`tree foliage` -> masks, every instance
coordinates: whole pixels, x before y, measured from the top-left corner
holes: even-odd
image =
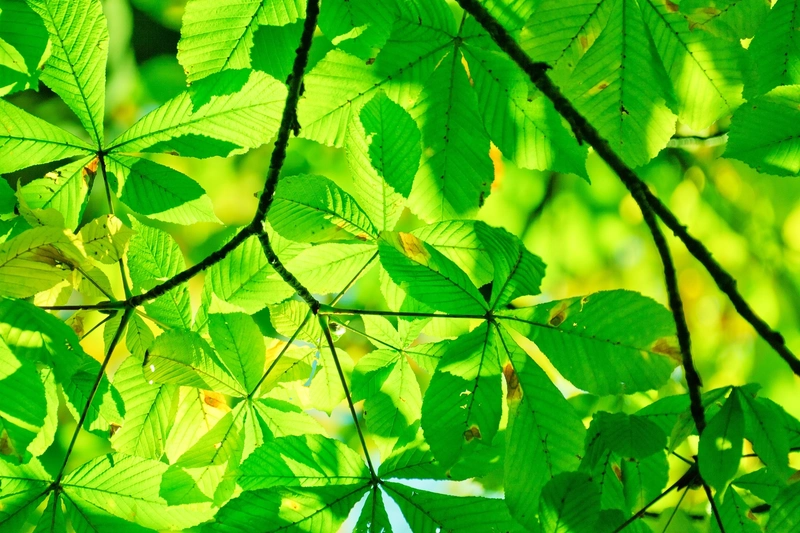
[[[188,1],[176,54],[190,85],[120,133],[105,127],[109,32],[100,0],[0,0],[0,93],[7,96],[45,84],[77,118],[84,131],[68,131],[0,99],[0,174],[48,164],[52,171],[27,183],[0,182],[0,518],[2,531],[336,531],[349,517],[356,531],[388,532],[403,518],[412,531],[583,532],[649,530],[641,515],[671,490],[704,489],[711,506],[700,519],[717,531],[797,531],[800,497],[789,455],[800,447],[800,422],[749,384],[700,392],[672,262],[656,218],[662,219],[689,247],[755,328],[797,372],[798,363],[781,337],[753,313],[719,265],[634,174],[669,144],[679,125],[699,131],[731,119],[726,155],[769,174],[800,175],[798,103],[800,95],[795,1],[637,0],[462,0],[459,7],[440,0],[306,0]],[[546,265],[518,236],[474,218],[493,190],[493,149],[520,167],[589,176],[585,161],[590,147],[620,175],[641,209],[661,253],[671,310],[640,293],[619,289],[555,300],[541,294]],[[219,223],[212,201],[201,185],[152,154],[197,158],[230,157],[276,140],[253,222],[234,229],[219,249],[191,266],[164,224]],[[281,175],[290,135],[344,149],[353,186],[316,174]],[[619,397],[656,390],[685,374],[688,394],[664,396],[638,409],[585,413],[541,364],[543,360],[586,395]],[[449,495],[422,489],[409,480],[467,480],[501,471],[503,497]],[[370,273],[380,276],[383,303],[373,309],[350,309],[339,302]],[[41,457],[54,445],[61,405],[77,423],[58,468],[46,468]],[[89,355],[81,344],[85,320],[100,315],[106,352]],[[108,452],[74,465],[84,430],[105,441]],[[336,434],[318,420],[344,406],[353,418],[347,434]],[[337,341],[345,331],[366,337],[373,349],[354,358]],[[697,453],[680,472],[669,459],[689,438]],[[105,198],[107,213],[86,221],[87,206],[93,189]],[[186,282],[204,272],[199,301],[193,301]],[[399,223],[406,208],[420,221],[414,229]],[[746,442],[764,466],[742,462]],[[757,520],[749,508],[760,506],[770,513]]]

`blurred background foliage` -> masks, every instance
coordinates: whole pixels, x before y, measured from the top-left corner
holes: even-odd
[[[800,353],[800,180],[760,174],[739,162],[720,157],[725,148],[724,123],[704,132],[681,131],[659,155],[639,171],[641,176],[738,281],[739,289],[760,316],[783,334],[791,350]],[[595,154],[590,153],[587,165],[591,184],[576,176],[519,169],[492,147],[495,173],[492,193],[478,215],[480,219],[513,232],[548,265],[539,302],[617,288],[637,291],[667,304],[661,264],[637,206],[618,179]],[[106,127],[110,139],[186,87],[186,77],[176,58],[184,0],[104,0],[110,35]],[[796,417],[800,417],[799,381],[733,308],[708,275],[677,240],[671,239],[697,363],[706,390],[730,384],[760,383],[763,396],[771,398]],[[190,226],[159,224],[175,237],[191,265],[218,248],[237,226],[250,222],[266,174],[271,144],[241,156],[201,160],[160,155],[150,156],[200,182],[212,199],[217,216],[226,226],[204,222]],[[660,396],[684,392],[680,367],[662,390],[617,397],[598,398],[575,390],[530,343],[526,347],[588,420],[596,409],[633,411]],[[324,175],[351,190],[351,180],[343,149],[329,148],[307,140],[292,139],[283,175],[304,173]],[[81,124],[58,97],[41,84],[37,92],[26,91],[7,97],[11,103],[79,135]],[[371,308],[384,306],[376,269],[346,295],[343,305]],[[459,494],[493,492],[502,488],[502,466],[472,483],[448,483],[436,489]],[[70,463],[77,465],[109,449],[107,441],[82,431]],[[64,408],[55,445],[42,458],[43,463],[59,461],[74,430],[74,422]],[[669,531],[692,531],[691,509],[703,509],[707,503],[701,491],[692,491],[683,505],[688,514],[678,514]],[[319,420],[335,434],[356,439],[346,406],[341,405],[330,419],[320,413]],[[373,348],[363,338],[348,331],[339,342],[356,359]],[[105,199],[97,183],[82,221],[87,222],[105,213]],[[50,168],[36,167],[5,176],[12,188],[43,176]],[[99,359],[103,351],[102,328],[84,338],[85,350]],[[332,46],[318,33],[312,51],[312,64]],[[202,275],[189,282],[194,305],[199,305]],[[412,228],[422,224],[406,210],[398,228]],[[672,495],[654,510],[674,505],[678,495]],[[269,316],[256,316],[265,328],[269,328]],[[112,265],[108,278],[119,284]],[[120,350],[110,369],[119,363],[124,350]],[[684,468],[670,469],[675,478]],[[652,526],[667,519],[665,512]]]

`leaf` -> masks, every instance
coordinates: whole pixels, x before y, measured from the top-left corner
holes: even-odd
[[[131,316],[126,332],[126,348],[134,355],[138,358],[143,358],[147,350],[153,344],[154,336],[151,330],[140,316],[135,314]]]
[[[108,435],[112,425],[120,426],[125,413],[123,403],[119,393],[109,381],[105,373],[101,373],[101,363],[82,351],[72,353],[73,364],[77,366],[76,370],[64,369],[62,364],[54,367],[56,378],[61,383],[67,406],[73,417],[78,420],[86,406],[93,391],[96,391],[83,424],[84,429],[104,437]]]
[[[9,400],[15,397],[16,401],[5,401],[0,407],[0,423],[6,435],[0,451],[4,456],[15,455],[19,463],[26,457],[28,448],[45,423],[48,405],[44,386],[35,365],[27,360],[17,358],[4,341],[0,338],[0,396]]]
[[[207,270],[204,292],[204,305],[211,305],[214,298],[231,305],[220,311],[233,312],[243,312],[252,314],[271,304],[281,302],[296,292],[285,282],[269,263],[257,238],[254,236],[247,239],[224,259]],[[274,233],[269,236],[274,249],[284,262],[288,262],[302,249],[284,240],[274,239]],[[282,253],[285,249],[288,253]]]
[[[768,533],[778,533],[796,531],[800,524],[800,518],[798,515],[797,510],[800,505],[800,483],[794,483],[789,485],[780,492],[773,503],[765,530]]]
[[[328,179],[321,176],[307,175],[285,177],[279,181],[274,201],[269,213],[269,221],[276,232],[288,239],[301,242],[316,242],[336,239],[356,237],[365,240],[376,237],[376,230],[367,216],[351,196]]]
[[[134,292],[143,292],[176,275],[184,269],[184,260],[181,250],[169,234],[161,230],[138,223],[132,219],[135,234],[130,240],[128,254],[128,268],[130,272]],[[191,312],[189,295],[186,285],[182,284],[144,305],[150,316],[170,326],[187,329],[191,328]]]
[[[502,229],[491,227],[479,221],[475,226],[476,232],[486,248],[487,252],[492,259],[494,275],[490,304],[493,310],[521,296],[540,294],[541,282],[544,276],[545,265],[540,258],[529,252],[519,238]]]
[[[630,291],[619,290],[594,293],[588,296],[551,302],[520,310],[505,312],[499,316],[504,323],[520,332],[535,343],[551,361],[561,374],[579,388],[597,394],[626,394],[660,387],[668,378],[680,358],[674,335],[674,324],[668,311],[652,300]]]
[[[606,27],[576,66],[569,79],[565,93],[577,109],[608,141],[612,149],[628,164],[635,167],[645,164],[665,146],[675,130],[675,116],[667,105],[673,100],[666,84],[641,14],[634,1],[616,0]]]
[[[499,331],[501,345],[509,360],[503,370],[507,388],[507,401],[509,406],[508,425],[506,429],[506,448],[504,486],[505,498],[512,516],[528,527],[535,523],[534,515],[542,487],[558,473],[576,470],[584,448],[583,444],[586,431],[578,414],[539,366],[508,337]]]
[[[175,329],[167,331],[158,336],[147,352],[143,365],[144,375],[148,382],[169,383],[200,388],[237,396],[246,396],[247,392],[230,375],[205,341],[193,332]]]
[[[780,491],[786,486],[785,482],[767,468],[762,468],[741,476],[733,480],[732,484],[745,489],[755,496],[770,504],[773,504]]]
[[[314,487],[334,485],[362,485],[369,482],[370,477],[363,459],[351,449],[339,441],[320,435],[303,435],[282,437],[266,442],[251,454],[242,465],[241,474],[237,481],[242,488],[246,491],[276,487]]]
[[[452,13],[438,0],[431,3],[397,3],[400,11],[389,39],[372,64],[340,50],[332,50],[304,77],[305,97],[301,99],[298,109],[298,120],[302,125],[301,136],[327,145],[342,146],[349,123],[354,112],[378,91],[384,91],[392,100],[407,108],[414,102],[422,87],[445,53],[444,49],[452,43],[453,25]]]
[[[800,84],[800,37],[796,31],[796,21],[798,6],[797,0],[779,0],[768,13],[765,20],[757,29],[748,49],[752,71],[750,76],[745,79],[745,92],[750,97],[764,94],[779,86]]]
[[[539,515],[543,533],[567,532],[571,533],[594,532],[595,521],[600,510],[600,489],[586,474],[577,472],[568,472],[557,475],[544,487],[539,507]]]
[[[75,238],[65,230],[52,227],[37,227],[26,231],[12,239],[0,244],[0,295],[21,298],[30,297],[37,293],[51,288],[58,283],[71,277],[74,265],[82,260],[82,252],[76,247]]]
[[[493,276],[493,263],[485,244],[479,237],[475,229],[476,225],[475,221],[467,221],[453,220],[435,223],[415,229],[412,234],[433,247],[453,262],[470,277],[475,286],[480,287],[490,282]]]
[[[185,387],[180,389],[178,408],[165,445],[165,455],[170,463],[175,463],[196,442],[213,429],[217,423],[231,410],[224,398],[220,393]]]
[[[728,487],[724,494],[724,500],[719,492],[716,497],[720,516],[725,532],[736,533],[757,533],[762,531],[754,517],[749,507],[742,498],[732,487]],[[719,531],[719,527],[714,520],[712,523],[713,531]]]
[[[281,26],[297,21],[305,12],[305,0],[249,0],[244,2],[208,0],[193,0],[187,3],[181,26],[181,39],[178,44],[178,59],[187,74],[187,82],[192,83],[214,73],[227,69],[245,69],[251,67],[251,56],[254,43],[254,35],[262,25]]]
[[[59,494],[55,491],[50,497],[44,510],[40,518],[34,533],[59,533],[66,530],[66,523],[65,515],[60,502]]]
[[[178,404],[177,389],[174,385],[149,383],[142,374],[142,362],[137,356],[129,356],[114,374],[114,385],[119,391],[125,406],[125,419],[120,429],[113,435],[112,444],[115,450],[131,455],[157,460],[162,457],[167,436],[175,416]]]
[[[377,254],[377,249],[374,243],[352,242],[338,242],[334,243],[323,243],[302,251],[286,265],[288,270],[294,274],[301,284],[314,293],[337,293],[347,288],[347,283],[364,273]]]
[[[636,459],[620,460],[620,467],[624,496],[627,504],[626,508],[632,512],[636,512],[660,494],[669,480],[669,466],[666,453],[662,450],[642,459]]]
[[[737,39],[732,42],[717,38],[698,28],[681,13],[677,12],[676,3],[654,0],[641,0],[640,5],[643,16],[658,53],[671,82],[677,102],[676,112],[680,121],[697,130],[705,129],[719,119],[729,114],[741,104],[743,50]],[[681,11],[692,0],[680,3]],[[737,3],[745,4],[747,0]]]
[[[680,4],[681,11],[685,13],[692,28],[697,28],[729,40],[735,41],[752,38],[757,28],[759,28],[770,10],[771,3],[767,0],[688,0]]]
[[[0,509],[0,525],[5,529],[16,525],[21,527],[28,515],[38,506],[52,481],[50,477],[37,459],[32,459],[28,464],[17,466],[4,461],[0,461],[0,483],[2,483],[2,497],[3,505]]]
[[[398,483],[388,482],[382,485],[399,507],[411,528],[414,532],[455,531],[497,533],[511,533],[525,531],[510,516],[502,500],[479,497],[458,497],[415,489]]]
[[[308,533],[325,533],[337,530],[347,517],[351,509],[366,491],[367,486],[358,486],[346,485],[340,486],[305,488],[275,488],[244,492],[219,510],[213,523],[205,529],[210,532],[235,533],[247,530],[262,533],[281,531],[288,529]],[[258,528],[253,530],[253,524],[259,524]]]
[[[745,421],[738,393],[735,388],[723,405],[721,410],[710,420],[699,441],[698,452],[700,471],[702,478],[718,492],[723,492],[731,480],[735,477],[741,459]]]
[[[666,447],[666,435],[656,424],[645,418],[634,415],[629,415],[622,413],[608,413],[600,411],[594,415],[594,423],[604,446],[608,449],[625,458],[643,459],[661,451]]]
[[[240,313],[209,315],[209,332],[215,349],[228,371],[238,382],[242,390],[248,393],[254,390],[264,373],[266,349],[264,343],[263,337],[255,322],[250,316]]]
[[[84,250],[87,256],[106,264],[114,264],[122,258],[127,247],[128,242],[133,234],[132,230],[123,224],[121,220],[113,215],[106,215],[93,220],[82,227],[79,236],[83,243]]]
[[[168,468],[166,464],[154,460],[118,454],[109,454],[92,460],[65,476],[62,485],[66,496],[73,500],[76,498],[124,519],[132,518],[135,523],[151,529],[182,529],[194,526],[212,518],[211,508],[203,504],[192,504],[169,506],[159,494],[161,479]]]
[[[122,185],[119,197],[121,201],[137,213],[154,220],[186,225],[202,222],[222,223],[215,214],[212,202],[202,187],[189,177],[173,169],[147,160],[121,156],[112,156],[107,159],[108,170]]]
[[[331,416],[332,412],[345,398],[342,382],[337,370],[333,355],[329,349],[325,348],[317,352],[316,358],[321,367],[312,370],[309,387],[309,401],[308,406],[322,411]],[[345,380],[349,379],[354,367],[354,363],[351,357],[342,348],[337,348],[336,353],[342,368]]]
[[[488,309],[486,302],[463,271],[436,249],[412,234],[382,232],[378,245],[381,263],[393,280],[401,289],[420,301],[446,313],[465,314],[469,313],[482,314]]]
[[[107,25],[100,2],[95,0],[79,0],[68,5],[56,0],[32,0],[28,3],[41,17],[50,35],[51,55],[41,76],[42,81],[64,100],[80,121],[98,148],[104,147],[104,131],[103,127],[105,100],[106,63],[109,40]]]
[[[375,350],[360,359],[354,369],[352,380],[352,393],[353,401],[365,400],[364,407],[364,418],[373,438],[387,456],[396,445],[403,445],[413,440],[417,433],[421,414],[422,396],[414,373],[405,356],[393,350]]]
[[[20,189],[21,196],[31,209],[55,209],[64,217],[65,227],[73,231],[78,227],[88,202],[88,193],[97,170],[97,160],[93,158],[82,158],[46,174],[44,178],[37,179],[28,183]]]
[[[73,529],[80,532],[87,531],[91,532],[108,531],[113,531],[121,533],[143,533],[152,531],[136,524],[110,514],[103,508],[95,504],[73,495],[63,498],[66,515]]]
[[[564,126],[560,117],[549,100],[539,93],[529,95],[529,81],[525,75],[513,62],[500,52],[487,51],[468,43],[464,48],[480,109],[486,110],[483,114],[484,125],[492,140],[506,157],[522,168],[573,173],[586,178],[585,161],[587,152],[585,147],[581,147]]]
[[[351,54],[365,60],[374,55],[375,51],[383,45],[389,36],[393,23],[398,17],[398,8],[393,0],[377,4],[368,0],[330,0],[321,11],[318,24],[323,33],[334,45]]]
[[[489,156],[489,136],[483,128],[478,102],[462,63],[462,55],[457,45],[453,51],[443,58],[441,65],[426,82],[419,98],[410,112],[419,125],[423,146],[423,156],[408,203],[410,209],[423,220],[432,222],[444,219],[465,218],[474,214],[483,204],[489,194],[494,175],[493,165]]]
[[[300,39],[303,27],[302,20],[282,26],[275,26],[263,25],[258,27],[253,37],[253,46],[250,51],[250,58],[251,68],[264,72],[278,80],[287,80],[291,72],[295,55],[295,51]]]
[[[500,424],[502,393],[496,333],[485,323],[473,331],[453,341],[442,358],[432,378],[422,403],[422,428],[436,458],[444,469],[450,469],[458,459],[469,451],[491,445]]]
[[[393,531],[391,525],[383,500],[381,491],[374,485],[368,496],[354,531],[356,533],[390,533]]]
[[[234,153],[239,153],[266,143],[277,131],[282,107],[286,96],[286,89],[283,84],[262,72],[242,70],[230,70],[211,75],[194,84],[187,90],[151,112],[132,126],[112,143],[108,151],[118,153],[157,152],[173,152],[188,157],[228,156]]]
[[[420,134],[417,125],[405,110],[386,96],[384,92],[379,92],[362,107],[358,115],[350,123],[345,144],[348,163],[355,180],[355,193],[357,200],[378,230],[392,230],[402,213],[405,198],[410,194],[415,174],[419,166],[421,154]]]
[[[437,463],[426,441],[420,436],[416,441],[398,448],[381,463],[377,475],[382,479],[447,479],[445,472]]]
[[[789,474],[788,465],[789,446],[787,433],[783,426],[781,413],[773,407],[774,404],[763,403],[745,390],[737,396],[740,398],[744,415],[744,437],[752,443],[753,449],[764,464],[776,475],[783,479]]]
[[[750,100],[747,105],[741,107],[733,116],[725,156],[742,161],[758,171],[783,176],[800,176],[800,157],[798,153],[800,146],[798,126],[800,98],[800,84],[778,87],[763,95]]]
[[[42,164],[77,156],[88,156],[92,148],[87,144],[73,135],[22,110],[3,100],[0,100],[0,174],[5,174],[34,165]]]
[[[48,47],[48,33],[41,18],[26,3],[3,0],[0,4],[0,60],[0,94],[6,95],[34,87],[38,84],[40,70],[49,54]]]

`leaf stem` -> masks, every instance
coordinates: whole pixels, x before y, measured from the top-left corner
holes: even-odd
[[[329,348],[331,351],[344,393],[357,431],[370,472],[373,484],[379,479],[371,460],[369,452],[358,418],[349,388],[346,381],[330,330],[329,326],[328,319],[322,315],[318,315],[318,319],[321,326]]]
[[[487,319],[487,315],[467,314],[463,315],[453,314],[428,313],[418,312],[402,312],[369,310],[363,310],[339,308],[328,305],[322,304],[320,310],[320,315],[366,315],[389,316],[406,317],[429,318],[467,319]]]
[[[109,213],[113,215],[114,211],[113,200],[107,174],[107,171],[104,151],[99,151],[98,155],[106,196]],[[125,296],[126,300],[131,298],[132,294],[125,270],[124,264],[122,256],[118,260],[118,264]],[[114,299],[110,295],[109,299]]]
[[[689,487],[694,479],[698,476],[698,470],[694,467],[692,467],[680,478],[652,500],[635,513],[613,531],[613,533],[618,533],[624,530],[632,523],[643,516],[647,510],[674,490],[684,486]]]
[[[111,341],[94,383],[90,391],[85,405],[78,420],[77,425],[67,449],[65,457],[61,467],[52,485],[55,488],[59,487],[65,471],[67,464],[72,452],[78,436],[86,419],[89,410],[99,387],[112,354],[118,343],[134,309],[129,308],[124,311],[117,329],[114,336]]]

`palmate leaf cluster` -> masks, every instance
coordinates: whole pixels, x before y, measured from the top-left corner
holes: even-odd
[[[0,99],[0,174],[48,163],[52,172],[14,188],[0,181],[0,397],[16,399],[0,402],[0,531],[335,531],[361,501],[356,531],[393,531],[386,501],[393,501],[412,531],[612,532],[663,491],[671,479],[668,457],[697,433],[687,394],[663,397],[634,413],[598,411],[588,420],[531,355],[538,349],[575,388],[600,397],[659,390],[683,362],[673,317],[664,306],[635,292],[614,290],[553,301],[537,298],[547,267],[511,233],[472,219],[492,191],[491,145],[521,168],[573,173],[586,178],[587,147],[476,20],[440,0],[323,0],[297,110],[283,110],[292,101],[293,67],[308,8],[304,0],[189,0],[176,56],[187,74],[188,88],[109,141],[103,129],[108,31],[99,0],[0,0],[0,93],[8,95],[44,84],[68,105],[85,131],[74,135]],[[536,61],[548,62],[551,78],[629,166],[641,166],[666,146],[678,123],[699,132],[732,115],[727,155],[775,175],[798,175],[798,49],[794,16],[798,2],[670,0],[486,0],[487,9]],[[701,479],[711,487],[724,531],[760,531],[744,499],[769,504],[766,532],[795,531],[800,494],[788,453],[800,445],[800,423],[750,385],[705,391],[701,399],[708,424],[697,443],[698,466],[691,465],[684,486]],[[353,179],[351,188],[319,175],[282,176],[266,200],[267,217],[237,232],[232,246],[200,264],[205,275],[198,305],[193,306],[186,283],[169,283],[188,268],[177,242],[157,223],[219,222],[207,193],[191,178],[148,157],[156,152],[195,158],[238,155],[289,129],[309,140],[344,149]],[[107,441],[113,451],[67,470],[74,437],[60,470],[50,471],[39,460],[55,440],[60,404],[89,432]],[[408,480],[464,480],[503,472],[503,498],[454,496],[420,489]],[[341,297],[371,271],[379,272],[384,307],[360,311],[339,307]],[[350,408],[358,439],[336,438],[318,421],[344,404]],[[107,354],[87,354],[80,343],[91,314],[100,312]],[[356,360],[333,342],[344,330],[367,338],[374,349]],[[108,214],[86,221],[86,206],[93,187],[108,199]],[[764,466],[739,474],[745,439]],[[47,309],[77,301],[87,304],[66,318]],[[421,221],[415,230],[397,228],[406,208]],[[124,358],[113,373],[106,366],[115,348]],[[123,294],[116,294],[111,276],[122,276]],[[629,529],[647,531],[640,520]]]

